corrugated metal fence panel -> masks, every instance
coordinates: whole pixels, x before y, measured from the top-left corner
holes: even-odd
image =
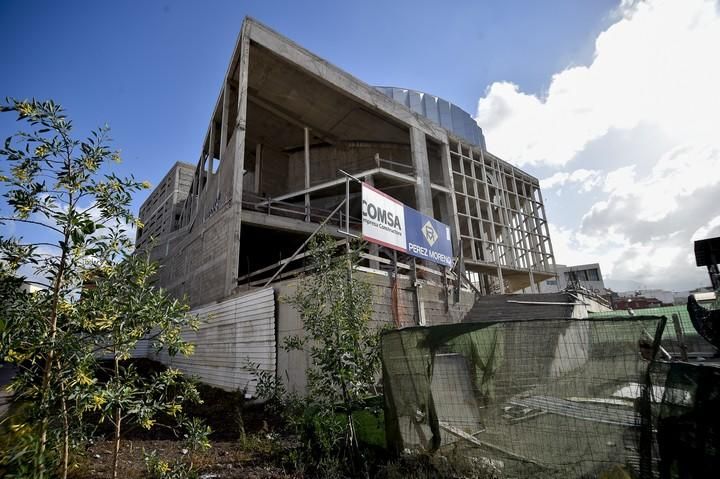
[[[149,357],[152,353],[152,342],[147,339],[143,339],[137,342],[136,347],[132,353],[132,358],[144,358]]]
[[[195,353],[188,357],[178,355],[171,358],[163,351],[158,358],[164,363],[175,367],[207,384],[227,390],[246,390],[247,394],[254,397],[256,385],[254,377],[249,368],[249,363],[258,364],[260,369],[275,372],[276,366],[275,310],[274,290],[270,288],[221,302],[205,305],[192,310],[191,314],[198,315],[201,322],[199,331],[185,330],[182,337],[195,345]]]

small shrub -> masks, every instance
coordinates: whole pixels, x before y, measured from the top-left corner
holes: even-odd
[[[149,477],[153,479],[196,479],[198,476],[191,466],[187,464],[177,460],[172,463],[163,459],[154,450],[149,453],[144,453],[144,460]]]
[[[284,418],[287,429],[298,438],[299,446],[288,455],[298,470],[316,477],[368,476],[369,472],[365,451],[358,439],[357,412],[365,409],[369,398],[377,395],[374,386],[379,370],[379,332],[370,325],[372,292],[370,286],[357,279],[352,270],[359,260],[357,245],[345,255],[337,255],[335,240],[325,235],[320,235],[310,242],[311,273],[300,281],[295,295],[285,299],[301,314],[304,335],[288,336],[282,346],[286,351],[301,350],[311,357],[311,364],[307,372],[308,389],[306,398],[289,394],[276,374],[253,367],[258,382],[257,395],[268,400],[268,410],[276,412]]]
[[[212,431],[210,427],[204,424],[203,420],[195,418],[182,418],[181,423],[184,430],[183,439],[183,443],[188,450],[189,464],[189,470],[193,470],[193,462],[196,453],[208,450],[211,446],[208,438]]]

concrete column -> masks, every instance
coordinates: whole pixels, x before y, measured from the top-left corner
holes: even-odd
[[[207,149],[207,153],[209,157],[210,165],[210,174],[214,175],[218,173],[213,173],[215,170],[215,158],[216,154],[215,149],[215,145],[216,131],[214,117],[211,121],[209,136],[209,140]]]
[[[538,286],[536,282],[535,283],[534,275],[532,269],[529,269],[528,274],[529,272],[529,276],[530,288],[531,293],[539,293],[540,291]]]
[[[200,188],[201,194],[207,188],[208,178],[208,157],[204,154],[201,159],[200,175],[201,177]]]
[[[426,215],[433,217],[433,208],[430,181],[429,165],[425,135],[422,131],[414,127],[410,127],[410,138],[412,161],[416,177],[415,193],[417,210]]]
[[[497,267],[497,275],[499,282],[500,290],[500,294],[505,294],[505,289],[504,280],[502,272],[502,268],[499,264]]]
[[[199,160],[194,175],[193,183],[191,188],[192,200],[192,213],[191,218],[196,215],[199,205],[199,197],[201,172],[202,164],[202,160]]]
[[[534,198],[533,185],[531,188],[529,196],[532,207],[532,222],[533,230],[540,253],[541,258],[539,264],[539,265],[543,270],[547,271],[551,270],[550,263],[548,259],[544,241],[543,239],[544,235],[542,221],[540,218],[540,212],[535,197]]]
[[[248,69],[250,38],[250,24],[244,21],[240,39],[240,51],[238,71],[238,112],[237,117],[230,120],[236,136],[233,162],[231,170],[226,164],[224,167],[227,175],[232,170],[233,182],[231,197],[231,205],[232,213],[230,223],[227,230],[226,251],[225,297],[229,295],[236,289],[240,266],[240,245],[244,161],[247,99]],[[220,155],[221,165],[226,159],[224,153],[228,132],[221,133],[221,150]],[[224,98],[223,119],[227,117],[229,109],[229,93]],[[222,127],[223,130],[227,128],[227,122],[223,120]]]

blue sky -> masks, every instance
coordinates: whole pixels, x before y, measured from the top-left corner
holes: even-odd
[[[492,81],[509,80],[532,92],[541,93],[554,70],[589,59],[595,34],[603,27],[613,2],[589,2],[580,9],[574,1],[552,2],[540,9],[539,2],[461,2],[443,7],[437,2],[364,2],[180,1],[174,2],[134,1],[124,2],[3,0],[0,4],[0,53],[6,73],[0,76],[0,96],[53,98],[65,106],[81,131],[105,122],[110,123],[117,146],[123,149],[125,168],[156,183],[174,160],[194,162],[244,15],[252,16],[370,84],[410,87],[438,94],[473,113],[478,98]],[[0,123],[2,134],[12,128],[6,121]]]
[[[582,117],[605,118],[597,99],[606,100],[578,79],[579,73],[604,72],[598,58],[614,59],[621,69],[624,46],[613,45],[613,38],[632,39],[662,34],[654,18],[678,14],[653,5],[667,2],[568,1],[362,2],[186,1],[68,2],[21,0],[0,0],[0,96],[52,98],[65,106],[80,133],[107,122],[124,157],[120,171],[157,183],[175,160],[195,162],[243,17],[250,15],[368,83],[413,88],[439,95],[478,115],[489,149],[549,183],[544,192],[559,263],[600,260],[609,277],[630,279],[642,276],[649,265],[630,266],[619,250],[646,247],[637,254],[647,256],[652,237],[637,239],[629,231],[617,231],[616,244],[602,246],[586,238],[598,232],[591,227],[610,228],[592,222],[605,202],[611,207],[620,175],[609,173],[635,164],[635,181],[651,178],[654,165],[682,140],[665,141],[663,126],[640,114],[631,125],[608,121],[574,132],[572,125],[584,125]],[[672,253],[686,260],[690,237],[700,228],[714,231],[717,212],[704,209],[696,224],[682,226],[685,234]],[[697,286],[703,279],[686,264],[682,281],[662,282],[669,270],[661,269],[645,284],[679,288]],[[691,0],[687,9],[707,17],[712,16],[709,1]],[[570,140],[537,132],[555,124],[569,130]],[[583,108],[555,108],[567,89]],[[0,115],[0,135],[4,138],[16,130],[13,119]],[[690,23],[676,35],[693,37],[697,28]],[[667,225],[661,233],[669,237],[682,225]],[[610,38],[603,50],[597,49],[597,38]],[[651,157],[643,163],[634,160],[639,154]],[[650,13],[639,11],[649,2]],[[137,208],[146,194],[136,197]]]

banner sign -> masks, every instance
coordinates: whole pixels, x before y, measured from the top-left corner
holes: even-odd
[[[447,266],[452,267],[453,263],[452,258],[452,244],[450,232],[450,228],[446,225],[411,208],[405,206],[405,222],[407,229],[406,235],[407,245],[407,253],[417,257],[423,259]]]
[[[448,226],[409,207],[380,191],[362,182],[362,235],[365,240],[409,254],[419,258],[447,266],[452,266],[452,244],[450,230]]]

